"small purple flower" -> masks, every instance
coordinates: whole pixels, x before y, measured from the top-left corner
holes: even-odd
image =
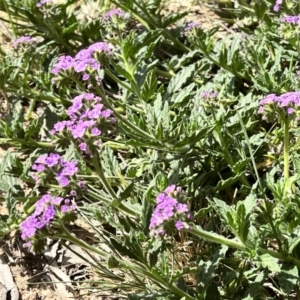
[[[300,16],[286,16],[284,17],[283,17],[280,19],[281,23],[285,23],[296,24],[294,25],[300,24]]]
[[[75,190],[71,190],[70,193],[71,196],[75,197],[77,194]]]
[[[82,152],[86,152],[87,148],[87,144],[83,142],[79,144],[79,148]]]
[[[21,36],[21,37],[15,40],[12,44],[13,47],[18,47],[16,46],[30,44],[34,42],[34,39],[29,36]]]
[[[43,211],[45,207],[45,205],[50,203],[51,201],[51,196],[48,194],[46,194],[42,196],[36,203],[36,208],[34,214],[35,215],[40,215]]]
[[[274,94],[270,94],[260,101],[260,106],[258,112],[259,113],[266,113],[270,112],[272,114],[274,113],[274,109],[277,109],[282,108],[289,115],[293,114],[295,111],[300,105],[300,92],[288,92],[279,96],[278,96]]]
[[[187,24],[184,30],[184,34],[187,35],[188,35],[189,32],[193,29],[197,28],[201,28],[203,26],[200,23],[196,22],[191,22]]]
[[[63,164],[63,168],[60,173],[63,176],[74,176],[78,171],[77,162],[75,161],[72,161],[68,162],[64,162]]]
[[[200,96],[201,99],[213,99],[218,97],[218,93],[216,92],[207,91],[203,92]]]
[[[185,227],[184,226],[184,225],[182,221],[180,220],[175,223],[175,228],[176,226],[177,230],[179,230]]]
[[[28,217],[20,224],[21,236],[22,239],[25,240],[34,236],[37,230],[37,224],[38,222],[35,216],[33,215],[32,215]]]
[[[84,135],[86,131],[86,126],[84,122],[85,121],[80,120],[77,124],[75,124],[70,128],[72,133],[73,138],[75,139],[82,138]]]
[[[90,75],[88,74],[84,74],[82,77],[83,82],[84,81],[87,81],[90,77]]]
[[[35,163],[38,164],[45,164],[46,159],[48,156],[48,154],[44,154],[40,156],[36,159]]]
[[[49,166],[47,167],[52,167],[60,163],[61,156],[58,154],[50,153],[50,154],[45,160],[45,165]]]
[[[63,131],[66,126],[66,122],[64,121],[60,122],[57,122],[54,126],[55,131],[58,132]]]
[[[113,9],[104,14],[103,18],[102,19],[103,22],[106,22],[110,20],[114,17],[116,16],[120,18],[124,18],[125,16],[125,12],[123,10],[119,9]]]
[[[58,175],[57,174],[56,179],[58,182],[60,186],[64,187],[69,185],[69,180],[66,176]]]
[[[107,118],[111,116],[112,115],[112,111],[109,109],[107,109],[103,111],[102,110],[101,115],[102,117]]]
[[[49,5],[53,4],[53,0],[39,0],[41,1],[37,3],[36,6],[36,7],[41,8],[42,6]]]
[[[181,203],[178,200],[175,196],[177,197],[179,192],[181,191],[181,187],[176,187],[176,185],[171,185],[165,189],[165,191],[157,196],[157,205],[152,215],[150,222],[149,228],[152,236],[161,236],[166,233],[173,234],[176,227],[177,230],[184,228],[185,226],[183,222],[186,221],[190,221],[190,215],[189,210],[187,204]],[[175,229],[174,226],[174,221],[175,223]]]
[[[61,205],[64,199],[60,197],[53,198],[50,194],[45,194],[38,200],[36,204],[36,208],[32,215],[28,216],[20,225],[21,234],[22,240],[28,240],[26,244],[29,248],[32,244],[31,238],[34,237],[38,230],[42,229],[46,227],[50,227],[56,215],[56,207],[59,206],[61,210],[65,210],[61,208],[66,204]],[[66,211],[72,211],[76,209],[76,204],[72,204],[68,206]]]
[[[283,0],[276,0],[275,6],[274,6],[273,10],[276,12],[278,12],[282,3],[283,3]]]
[[[69,208],[69,206],[67,205],[62,205],[61,208],[61,212],[65,213],[68,212]]]
[[[60,205],[63,200],[63,198],[61,197],[56,197],[52,199],[51,204],[55,206],[56,206]]]
[[[45,166],[42,164],[35,164],[33,165],[32,166],[32,170],[34,170],[38,172],[43,172],[45,170]]]
[[[87,188],[84,182],[83,181],[79,181],[78,184],[79,187],[83,189],[86,189]]]
[[[178,203],[176,206],[176,208],[177,212],[181,214],[184,213],[188,212],[189,211],[188,208],[187,204]]]
[[[164,192],[167,194],[171,194],[175,191],[176,187],[176,185],[174,184],[172,185],[167,187]]]
[[[102,133],[101,132],[98,128],[94,127],[95,128],[92,128],[91,132],[92,136],[98,136]]]
[[[49,225],[54,218],[55,216],[55,210],[52,205],[47,205],[44,210],[42,216],[38,219],[40,219],[38,223],[37,224],[37,228],[40,229],[44,227]]]

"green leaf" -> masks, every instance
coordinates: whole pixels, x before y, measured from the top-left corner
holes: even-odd
[[[142,86],[141,87],[141,93],[144,99],[143,100],[147,101],[151,99],[154,95],[157,89],[157,81],[155,71],[152,70],[147,73],[146,78]]]
[[[215,188],[216,191],[218,191],[226,188],[232,185],[236,182],[240,180],[240,179],[243,175],[243,173],[239,174],[236,175],[236,176],[228,178],[229,179],[224,180],[220,180],[216,187]]]
[[[197,64],[195,63],[187,67],[185,67],[180,71],[173,77],[171,79],[169,83],[167,91],[170,95],[174,93],[180,89],[194,74],[196,70],[197,66]]]
[[[134,188],[134,182],[131,182],[129,186],[127,186],[125,190],[122,192],[121,193],[119,199],[119,200],[123,200],[127,199],[130,195]]]
[[[220,292],[219,292],[217,283],[213,280],[211,280],[211,282],[208,286],[206,290],[205,298],[203,299],[208,300],[221,300],[221,297]]]
[[[191,94],[193,90],[196,86],[196,85],[197,84],[193,83],[184,88],[178,93],[173,95],[171,99],[170,100],[171,108],[173,108],[183,104],[185,101],[191,97]]]
[[[294,288],[294,287],[299,281],[299,274],[297,266],[295,266],[288,264],[284,264],[281,269],[281,271],[278,275],[279,282],[281,290],[285,293],[286,296],[288,296]]]
[[[277,262],[276,258],[273,257],[269,254],[263,254],[258,256],[258,259],[261,263],[263,267],[267,268],[272,272],[280,272],[280,267]]]
[[[263,285],[263,282],[264,280],[267,276],[267,270],[263,270],[265,271],[259,273],[256,277],[254,281],[250,285],[246,295],[242,300],[252,300],[257,298],[255,297],[260,297],[257,299],[261,299],[260,298],[261,291],[260,290]]]
[[[0,176],[3,175],[6,170],[6,169],[11,167],[13,162],[13,157],[11,153],[11,151],[12,150],[8,149],[5,154],[3,158],[1,159],[0,164]]]
[[[38,133],[39,133],[41,128],[43,124],[43,117],[39,117],[30,122],[26,128],[24,140],[29,140],[31,138],[38,138]]]
[[[110,238],[110,241],[114,249],[118,251],[121,255],[123,255],[127,256],[132,259],[135,260],[139,261],[139,257],[135,254],[135,252],[125,246],[124,246],[115,239],[114,238]]]

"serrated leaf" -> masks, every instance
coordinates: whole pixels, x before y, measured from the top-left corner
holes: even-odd
[[[258,255],[260,256],[258,258],[261,263],[263,267],[267,268],[272,272],[280,272],[280,267],[277,262],[276,258],[275,258],[269,254],[265,253],[267,254]]]
[[[12,150],[8,149],[5,154],[2,158],[0,162],[0,176],[4,173],[7,168],[11,167],[13,161],[13,157],[11,153],[11,151]]]
[[[171,108],[176,107],[174,106],[182,105],[183,102],[191,97],[191,93],[197,84],[193,83],[184,88],[178,93],[173,95],[171,99],[170,100]]]
[[[282,266],[281,271],[278,275],[278,276],[280,287],[285,294],[285,295],[289,295],[294,288],[294,287],[297,283],[299,280],[299,274],[297,266],[295,266],[286,264]]]
[[[134,182],[131,182],[129,186],[127,187],[126,188],[123,192],[121,192],[119,199],[119,200],[123,200],[127,199],[130,195],[134,188]]]
[[[147,101],[153,97],[157,89],[157,81],[155,71],[152,70],[147,73],[146,78],[142,86],[141,87],[141,93],[144,99],[142,100]]]
[[[180,71],[173,77],[171,79],[169,83],[167,91],[170,95],[174,93],[180,89],[194,74],[197,67],[197,64],[195,63],[187,67],[185,67]]]
[[[39,117],[30,122],[26,127],[25,135],[24,139],[27,140],[29,140],[31,138],[37,138],[38,133],[39,133],[43,123],[43,117]]]
[[[240,179],[243,175],[243,173],[239,174],[236,175],[236,176],[228,178],[229,179],[219,181],[219,182],[215,188],[216,191],[218,191],[226,188],[232,185],[236,182],[240,180]]]

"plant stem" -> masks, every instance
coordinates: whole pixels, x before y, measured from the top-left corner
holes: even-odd
[[[133,93],[135,92],[131,89],[131,87],[127,85],[127,84],[122,81],[116,76],[107,68],[105,70],[105,74],[106,74],[113,80],[117,83],[121,85],[121,86],[125,88],[129,91]]]
[[[44,148],[54,148],[55,146],[48,142],[40,142],[32,140],[27,140],[27,141],[22,139],[14,138],[0,138],[0,143],[5,143],[13,145],[23,145],[39,147]]]
[[[107,202],[115,208],[125,212],[130,215],[134,217],[138,217],[140,214],[136,211],[130,208],[123,203],[121,201],[114,191],[111,186],[108,182],[103,172],[100,162],[99,158],[96,158],[97,154],[94,154],[93,159],[93,164],[96,170],[96,172],[100,179],[107,192],[109,193],[112,199],[111,201],[109,200],[104,201]]]
[[[100,179],[107,192],[109,193],[113,200],[114,199],[118,199],[118,197],[106,179],[105,175],[104,174],[102,169],[100,160],[98,156],[98,153],[93,153],[93,159],[92,157],[93,165],[96,170],[96,172]]]
[[[229,246],[230,247],[242,250],[244,250],[248,249],[243,243],[229,239],[226,238],[218,234],[204,230],[200,227],[199,226],[195,226],[195,227],[188,229],[182,229],[182,231],[193,234],[206,240],[216,243]]]
[[[226,245],[230,247],[245,251],[250,250],[254,250],[247,247],[242,243],[240,242],[228,239],[216,233],[210,232],[208,232],[204,230],[200,227],[199,226],[195,226],[195,227],[188,229],[182,229],[183,232],[185,232],[193,234],[208,241],[219,244]],[[300,260],[293,257],[292,256],[285,253],[281,253],[263,248],[259,248],[255,251],[258,253],[268,254],[275,258],[276,258],[283,261],[290,262],[294,263],[299,269],[300,265]]]
[[[3,0],[3,1],[7,15],[8,15],[10,24],[11,25],[14,37],[15,38],[17,37],[16,28],[15,30],[14,22],[12,20],[11,15],[9,11],[8,6],[6,2],[6,0]]]
[[[133,124],[125,118],[118,113],[106,98],[105,94],[102,92],[101,88],[98,88],[97,86],[97,91],[100,95],[105,105],[113,111],[115,116],[122,122],[130,128],[135,132],[135,134],[139,135],[145,139],[149,139],[151,141],[156,141],[155,137],[154,137]]]
[[[142,268],[130,262],[119,259],[114,257],[119,264],[121,266],[127,269],[135,271],[140,274],[144,275],[149,278],[158,283],[168,288],[176,294],[182,297],[187,300],[195,300],[195,299],[183,291],[172,284],[166,281],[155,274],[147,270],[147,268]],[[101,250],[86,243],[82,240],[75,237],[71,235],[62,222],[60,222],[60,226],[63,230],[63,234],[57,236],[58,238],[69,241],[76,245],[77,245],[86,250],[91,251],[97,254],[106,259],[108,259],[110,255],[107,253]]]
[[[287,116],[284,120],[284,175],[285,183],[287,183],[289,178],[289,127],[290,121],[288,117]]]

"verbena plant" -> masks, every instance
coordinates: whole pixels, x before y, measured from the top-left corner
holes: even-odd
[[[17,38],[10,53],[1,52],[0,89],[6,104],[0,120],[0,141],[6,146],[13,146],[2,159],[0,167],[0,185],[9,215],[1,217],[0,231],[2,236],[14,229],[19,229],[25,246],[36,252],[43,249],[45,238],[58,239],[67,247],[66,240],[75,243],[88,252],[86,258],[97,270],[100,279],[96,286],[109,290],[119,288],[130,299],[299,299],[298,272],[300,265],[299,175],[298,131],[300,97],[298,73],[299,43],[298,39],[299,5],[292,1],[237,1],[229,11],[234,20],[251,18],[252,22],[243,22],[238,31],[218,40],[214,36],[218,28],[203,31],[201,24],[194,22],[187,24],[182,20],[186,14],[164,15],[162,1],[110,0],[112,7],[99,5],[99,17],[82,19],[76,10],[69,9],[75,2],[70,0],[57,4],[47,1],[0,1],[0,9],[8,14],[6,19]],[[99,240],[93,245],[71,234],[72,224],[78,218],[85,219]],[[23,211],[15,209],[20,203]]]

